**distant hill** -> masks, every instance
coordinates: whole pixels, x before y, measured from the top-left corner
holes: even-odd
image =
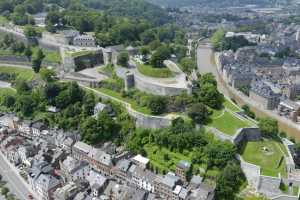
[[[208,4],[212,5],[213,4],[222,6],[225,5],[230,6],[234,6],[246,4],[261,4],[270,3],[273,1],[271,0],[147,0],[148,2],[164,7],[177,7],[188,6],[198,4]]]
[[[81,0],[81,3],[85,5],[86,7],[99,10],[104,10],[113,15],[129,17],[139,19],[145,19],[155,24],[163,24],[169,22],[172,20],[168,16],[166,11],[160,7],[154,4],[148,2],[144,0]]]

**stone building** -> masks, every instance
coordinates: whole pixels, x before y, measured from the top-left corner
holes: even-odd
[[[96,46],[96,42],[94,37],[89,35],[79,35],[75,37],[74,37],[73,41],[73,45],[75,46],[86,47],[94,47]]]

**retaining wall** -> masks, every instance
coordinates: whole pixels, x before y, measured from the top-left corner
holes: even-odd
[[[262,169],[258,166],[247,162],[243,160],[243,158],[239,155],[238,154],[238,158],[240,161],[241,169],[242,169],[247,179],[249,185],[256,189],[258,188],[260,179],[260,169]]]
[[[148,81],[147,81],[141,77],[135,75],[135,87],[140,90],[144,92],[156,95],[167,96],[174,96],[182,94],[184,91],[186,94],[187,90],[188,89],[182,88],[170,87],[163,85],[155,84],[154,82]]]

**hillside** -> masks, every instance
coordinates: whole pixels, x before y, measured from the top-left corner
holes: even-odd
[[[81,3],[87,7],[90,8],[98,10],[103,10],[112,15],[117,16],[121,16],[128,17],[136,19],[144,19],[155,24],[159,25],[164,24],[168,22],[170,22],[170,17],[168,17],[167,12],[161,8],[144,0],[81,0]]]

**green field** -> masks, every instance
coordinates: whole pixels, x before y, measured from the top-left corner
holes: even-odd
[[[13,74],[13,73],[17,75],[17,79],[21,79],[29,81],[34,79],[35,75],[32,69],[28,67],[28,69],[15,67],[1,66],[0,67],[0,73],[2,72],[9,73]]]
[[[150,115],[151,113],[151,112],[147,107],[143,107],[137,104],[137,102],[135,100],[123,97],[122,97],[120,93],[107,89],[103,88],[97,88],[97,90],[105,94],[120,100],[130,104],[133,109],[142,113]]]
[[[43,52],[45,55],[44,61],[48,62],[59,63],[61,62],[61,57],[59,52],[57,51],[50,51],[43,49]],[[33,54],[34,55],[38,50],[38,48],[32,48]]]
[[[241,149],[241,154],[245,161],[260,166],[262,175],[271,176],[277,177],[279,172],[284,177],[286,177],[285,165],[284,154],[286,154],[286,152],[285,148],[282,143],[281,143],[277,141],[268,139],[265,139],[261,141],[251,142],[247,142]]]
[[[137,68],[140,73],[146,76],[148,76],[158,78],[166,78],[173,77],[173,73],[167,68],[157,68],[153,67],[150,65],[137,64]]]

